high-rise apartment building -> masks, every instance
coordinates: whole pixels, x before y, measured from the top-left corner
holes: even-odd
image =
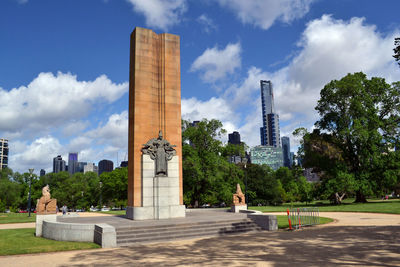
[[[278,147],[266,146],[257,146],[250,149],[250,153],[251,163],[253,164],[257,164],[261,165],[265,164],[272,168],[274,170],[276,170],[283,166],[283,161],[282,148]]]
[[[44,169],[41,169],[40,172],[40,177],[41,177],[45,176],[46,172]]]
[[[78,153],[69,153],[68,160],[68,172],[72,175],[77,172],[78,172]]]
[[[56,156],[58,157],[53,158],[53,173],[58,173],[62,171],[66,171],[66,162],[62,159],[61,155]]]
[[[280,147],[280,137],[279,118],[278,114],[275,113],[274,102],[273,89],[271,81],[260,80],[260,84],[261,90],[262,112],[263,127],[260,128],[261,145],[266,146]]]
[[[292,164],[291,163],[290,142],[290,141],[289,137],[284,136],[281,140],[282,140],[283,159],[284,166],[290,168],[291,168]]]
[[[110,160],[109,160],[103,159],[105,160],[101,160],[98,165],[98,174],[101,175],[101,173],[105,172],[109,172],[113,171],[113,162]]]
[[[9,153],[8,140],[3,138],[0,138],[0,170],[1,170],[8,167],[8,155]]]
[[[94,172],[94,173],[98,174],[98,166],[97,166],[93,163],[87,163],[87,164],[83,166],[83,172],[85,173],[90,172]]]
[[[239,145],[241,143],[240,136],[239,132],[235,131],[233,133],[229,134],[228,135],[228,143],[230,144],[234,144]]]

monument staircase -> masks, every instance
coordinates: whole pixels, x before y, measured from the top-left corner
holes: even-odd
[[[157,225],[136,227],[128,226],[125,227],[121,226],[116,228],[117,240],[117,246],[126,246],[143,243],[158,242],[182,239],[188,239],[207,236],[217,236],[259,231],[263,231],[260,227],[250,219],[242,218],[241,219],[200,222],[196,222],[180,224]]]

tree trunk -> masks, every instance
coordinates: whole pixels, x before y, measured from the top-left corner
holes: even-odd
[[[357,203],[366,203],[367,201],[365,195],[360,192],[361,191],[357,191],[356,194],[356,198],[354,202]]]

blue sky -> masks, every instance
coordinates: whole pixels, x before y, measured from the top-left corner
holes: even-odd
[[[129,48],[130,34],[136,26],[150,28],[159,33],[166,32],[181,35],[181,66],[182,118],[193,120],[217,118],[222,121],[227,131],[239,130],[243,141],[252,147],[260,143],[259,128],[262,124],[259,80],[264,79],[273,81],[276,109],[280,116],[281,136],[291,136],[292,151],[296,151],[297,141],[290,135],[297,126],[311,129],[318,116],[314,109],[321,88],[332,79],[339,79],[348,73],[363,71],[369,76],[381,76],[391,82],[400,80],[400,70],[392,57],[394,36],[400,36],[399,1],[345,0],[168,0],[0,0],[0,138],[8,138],[10,143],[9,165],[13,170],[23,172],[30,168],[52,170],[52,158],[60,154],[66,159],[68,152],[79,152],[79,161],[96,162],[105,158],[113,160],[115,164],[125,158],[127,153]]]

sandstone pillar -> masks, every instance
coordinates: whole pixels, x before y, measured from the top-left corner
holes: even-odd
[[[127,214],[132,220],[132,209],[143,207],[143,167],[141,147],[152,138],[156,138],[161,130],[164,138],[177,147],[175,147],[177,159],[179,188],[177,192],[180,206],[183,204],[182,175],[181,107],[180,68],[180,45],[179,36],[165,33],[156,35],[152,30],[136,27],[131,35],[130,64],[129,107],[129,122],[128,153],[129,157],[128,170],[128,205]]]

